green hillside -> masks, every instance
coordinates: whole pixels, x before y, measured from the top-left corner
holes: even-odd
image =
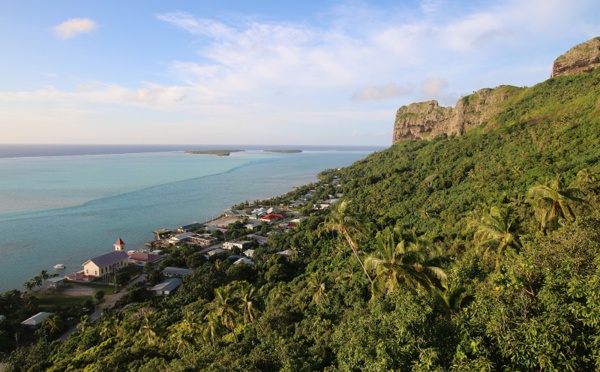
[[[556,77],[530,88],[501,87],[511,93],[502,110],[481,126],[459,137],[440,136],[431,141],[402,141],[345,169],[322,172],[321,181],[271,201],[278,204],[297,199],[312,189],[314,198],[302,211],[306,218],[290,233],[270,236],[269,244],[254,251],[255,266],[234,266],[224,257],[193,263],[194,270],[174,297],[152,298],[137,286],[119,305],[92,324],[85,324],[65,342],[43,340],[16,351],[8,359],[15,370],[86,371],[256,371],[515,370],[596,370],[600,368],[600,202],[600,68],[592,74]],[[312,210],[311,205],[330,194],[344,196],[328,210]],[[289,249],[288,258],[273,253]]]

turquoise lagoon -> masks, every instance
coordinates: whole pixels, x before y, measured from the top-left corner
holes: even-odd
[[[228,157],[186,154],[182,152],[164,152],[0,158],[0,292],[12,289],[23,289],[23,283],[44,270],[53,271],[53,265],[59,263],[67,264],[67,272],[79,270],[86,259],[111,251],[118,236],[125,241],[128,249],[140,249],[153,238],[152,231],[161,228],[175,228],[196,221],[203,222],[219,215],[232,205],[242,201],[262,199],[283,194],[298,186],[315,181],[317,173],[328,168],[347,166],[369,154],[373,149],[354,150],[313,150],[292,154],[267,153],[256,149],[233,154]]]

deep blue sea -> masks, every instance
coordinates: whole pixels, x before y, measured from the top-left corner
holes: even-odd
[[[197,221],[202,222],[220,215],[224,210],[241,201],[263,199],[283,194],[298,186],[315,181],[317,173],[328,168],[347,166],[378,149],[363,147],[281,146],[106,145],[0,145],[0,292],[12,289],[24,289],[22,284],[43,270],[53,271],[53,265],[59,263],[67,264],[67,273],[79,270],[86,259],[114,250],[112,245],[119,236],[125,241],[128,250],[144,248],[144,244],[153,238],[152,231],[161,228],[174,228]],[[227,157],[185,154],[183,150],[238,149],[246,151],[233,153]],[[286,154],[265,152],[264,149],[303,149],[302,153]]]

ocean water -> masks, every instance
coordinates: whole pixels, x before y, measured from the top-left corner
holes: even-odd
[[[315,181],[317,173],[328,168],[347,166],[371,153],[374,149],[351,149],[303,148],[303,153],[289,154],[266,153],[255,147],[246,147],[247,151],[235,153],[228,157],[186,154],[180,151],[189,146],[174,146],[136,147],[94,146],[41,148],[36,146],[6,148],[0,149],[0,292],[12,289],[24,289],[22,284],[43,270],[53,271],[53,265],[60,262],[67,265],[66,273],[80,270],[83,262],[89,258],[111,251],[117,237],[121,237],[130,249],[145,248],[144,243],[153,240],[152,231],[161,228],[174,228],[197,221],[202,222],[216,217],[232,205],[242,201],[263,199],[283,194],[298,186]],[[220,148],[239,148],[234,145]]]

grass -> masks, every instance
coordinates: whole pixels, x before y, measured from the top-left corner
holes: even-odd
[[[37,299],[40,306],[41,307],[61,306],[62,307],[78,306],[82,306],[86,301],[92,299],[92,296],[72,296],[64,294],[58,293],[36,293],[35,296]]]
[[[96,291],[101,290],[106,294],[104,295],[112,295],[116,293],[115,290],[115,286],[111,284],[107,284],[101,283],[92,282],[90,283],[79,283],[76,285],[93,288],[95,292]]]

